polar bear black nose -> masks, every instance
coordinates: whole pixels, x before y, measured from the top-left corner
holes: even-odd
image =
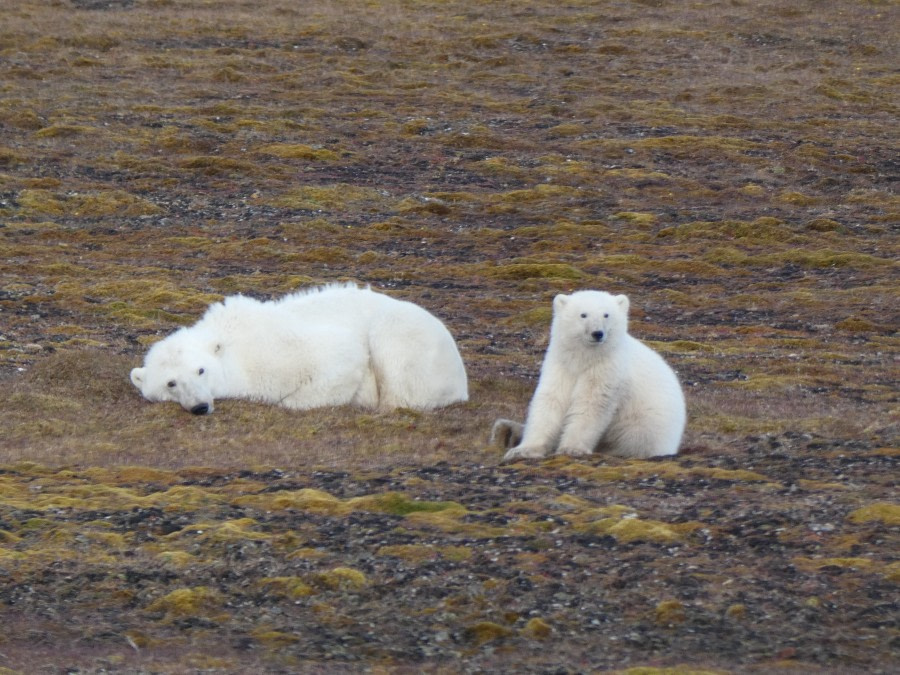
[[[592,339],[595,341],[599,342],[603,340],[604,336],[604,332],[599,330],[597,331],[593,331],[591,334]]]
[[[191,408],[191,413],[197,415],[203,415],[209,413],[209,405],[206,403],[201,403]]]

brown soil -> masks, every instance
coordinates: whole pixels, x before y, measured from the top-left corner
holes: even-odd
[[[760,672],[891,673],[898,662],[898,354],[896,2],[627,2],[316,1],[24,0],[3,9],[0,44],[0,672]],[[142,401],[126,377],[150,344],[232,292],[264,298],[332,280],[354,280],[423,305],[443,319],[458,340],[470,374],[471,401],[431,414],[330,409],[299,413],[240,401],[223,401],[209,418]],[[686,385],[690,424],[679,457],[642,462],[595,457],[502,465],[486,438],[495,417],[522,418],[539,371],[554,294],[579,288],[628,293],[633,304],[632,331],[664,354]]]

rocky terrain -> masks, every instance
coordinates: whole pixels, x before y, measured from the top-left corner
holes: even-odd
[[[0,41],[0,673],[367,672],[892,673],[898,660],[898,323],[897,4],[886,0],[818,2],[529,1],[445,1],[23,0],[3,8]],[[240,401],[222,401],[208,418],[142,400],[127,378],[149,345],[229,293],[265,298],[334,280],[355,281],[418,303],[442,318],[457,339],[469,372],[471,401],[429,414],[406,410],[385,414],[346,408],[297,412]],[[689,426],[679,456],[647,462],[590,457],[501,464],[488,432],[496,417],[523,419],[546,345],[552,297],[580,287],[629,294],[633,333],[661,352],[679,373],[688,399]]]

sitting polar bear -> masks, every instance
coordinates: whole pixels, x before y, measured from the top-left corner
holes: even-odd
[[[131,371],[131,381],[150,401],[174,401],[195,414],[212,413],[216,398],[243,398],[301,409],[348,404],[384,411],[405,407],[427,410],[467,400],[467,375],[455,342],[442,322],[417,305],[352,285],[328,285],[264,303],[238,294],[212,305],[194,326],[182,328],[151,347],[142,366]]]
[[[686,423],[685,400],[677,377],[661,356],[628,333],[628,297],[598,291],[581,291],[568,295],[559,295],[554,299],[550,341],[524,426],[503,418],[495,422],[492,437],[509,449],[503,460],[544,457],[550,453],[578,456],[599,452],[622,457],[639,458],[676,454]]]

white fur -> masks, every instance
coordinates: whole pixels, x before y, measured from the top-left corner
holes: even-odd
[[[568,296],[559,294],[554,300],[550,341],[520,441],[513,423],[503,419],[494,432],[520,442],[506,453],[504,460],[546,456],[552,452],[576,456],[590,454],[595,451],[623,457],[642,458],[676,454],[686,423],[685,400],[676,375],[660,355],[629,334],[627,323],[629,300],[625,295],[614,296],[601,291],[580,291]]]
[[[443,323],[420,306],[352,285],[331,285],[265,302],[238,295],[212,305],[195,325],[181,329],[150,347],[143,367],[131,370],[131,380],[150,401],[173,401],[196,413],[212,412],[216,398],[243,398],[301,409],[348,404],[385,411],[400,407],[431,409],[467,399],[467,377],[456,344]]]

